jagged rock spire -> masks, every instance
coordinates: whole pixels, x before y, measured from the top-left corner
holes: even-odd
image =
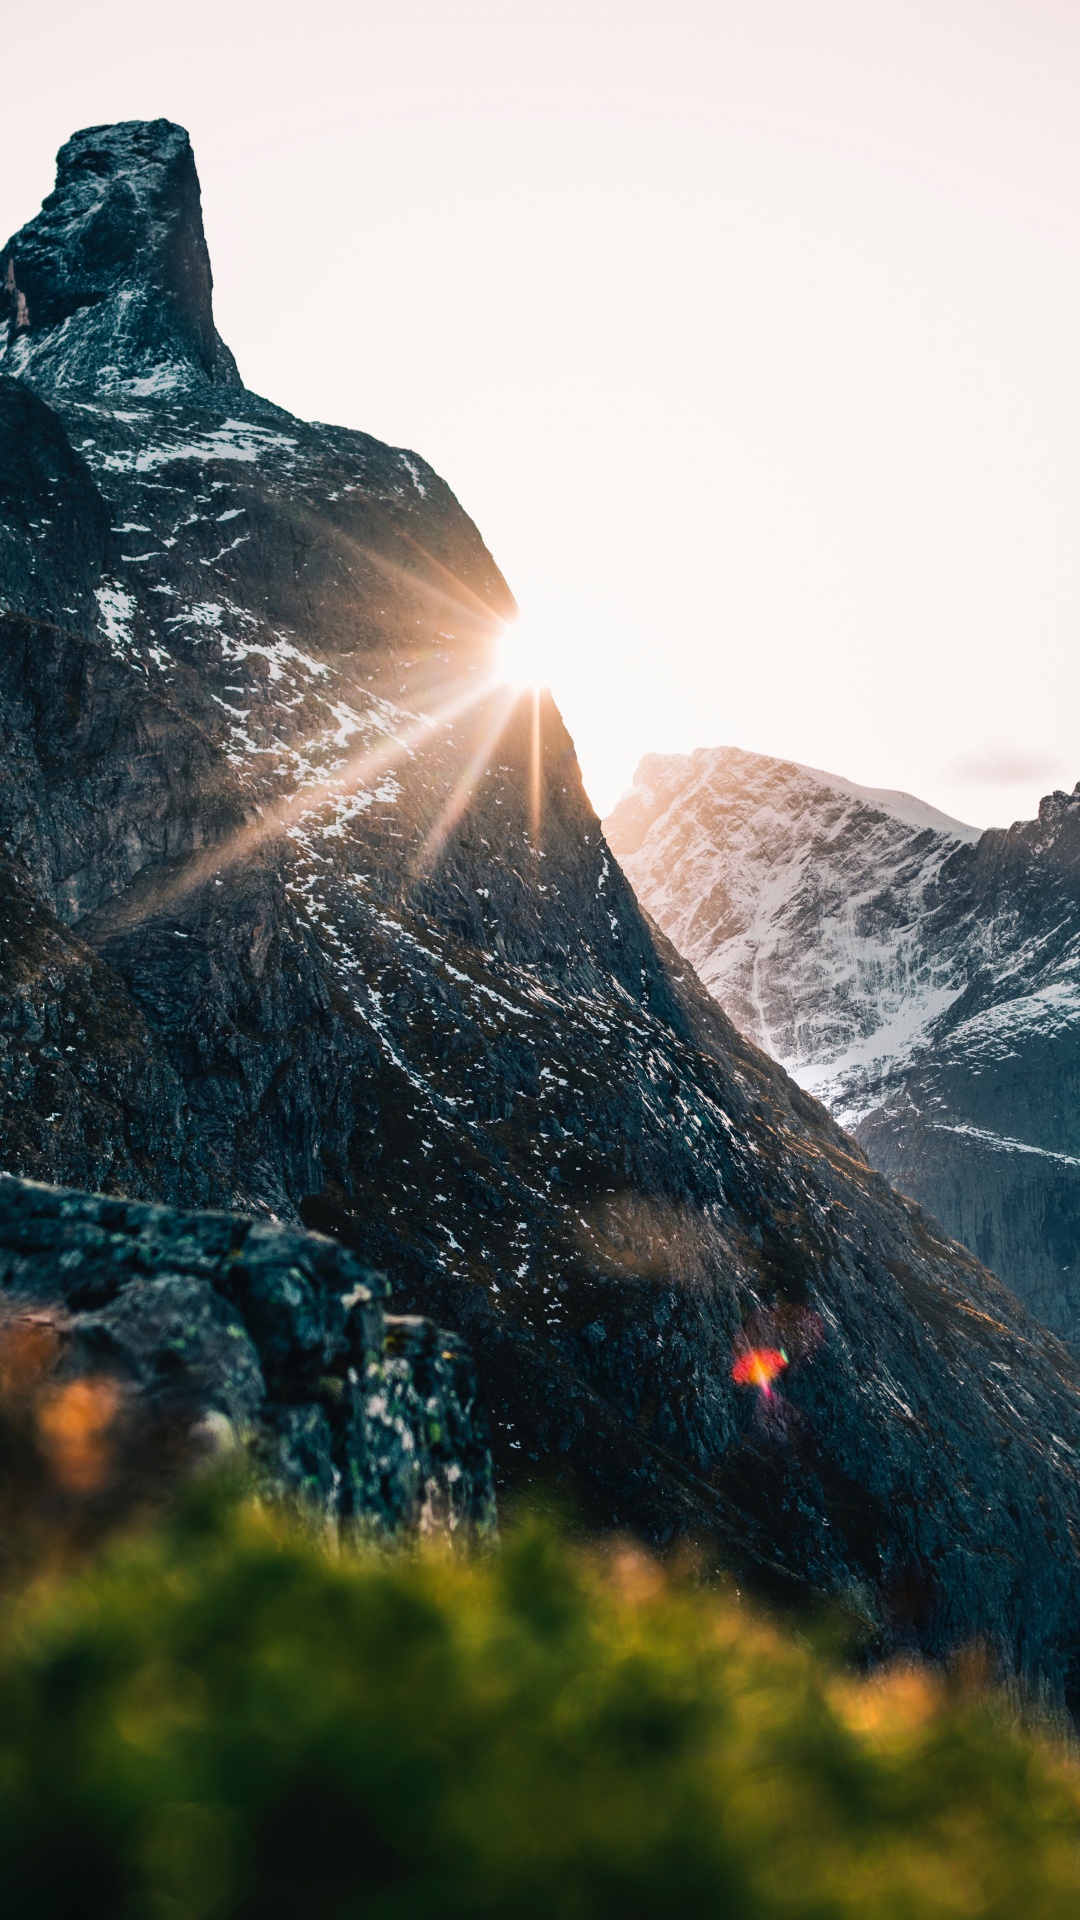
[[[9,308],[6,339],[0,347],[0,371],[22,377],[41,389],[79,388],[108,393],[153,393],[194,387],[242,385],[233,357],[216,332],[212,307],[212,273],[203,228],[199,182],[187,131],[161,118],[88,128],[74,134],[58,153],[56,186],[38,213],[0,252],[0,275]]]

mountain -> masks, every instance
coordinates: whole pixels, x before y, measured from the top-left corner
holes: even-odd
[[[764,1046],[856,1136],[876,1167],[928,1209],[1058,1333],[1080,1340],[1080,788],[1043,799],[1037,820],[979,834],[907,795],[873,790],[794,764],[725,748],[683,756],[648,756],[604,829],[640,899],[740,1028]]]
[[[500,1487],[553,1481],[571,1490],[584,1521],[632,1528],[655,1542],[693,1534],[712,1558],[776,1595],[842,1594],[872,1622],[878,1645],[943,1650],[977,1636],[1056,1695],[1080,1704],[1080,1378],[1074,1361],[974,1259],[887,1185],[824,1109],[736,1029],[639,908],[584,793],[571,741],[553,704],[499,685],[492,660],[514,601],[472,522],[423,459],[357,432],[301,422],[246,390],[216,331],[194,162],[183,130],[161,121],[83,130],[60,151],[56,193],[0,254],[10,313],[0,372],[0,1160],[9,1173],[320,1228],[391,1280],[395,1308],[428,1314],[470,1343],[490,1411]]]

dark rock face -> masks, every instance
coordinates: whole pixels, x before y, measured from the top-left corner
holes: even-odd
[[[1080,1335],[1080,790],[1046,797],[1036,820],[980,834],[904,795],[870,792],[826,774],[730,749],[643,761],[636,786],[606,823],[608,835],[641,899],[741,1028],[763,1044],[855,1134],[876,1167],[912,1195],[1024,1299],[1041,1320],[1075,1343]]]
[[[0,542],[3,589],[0,612],[14,609],[46,622],[57,620],[91,634],[98,611],[92,589],[100,578],[109,548],[110,515],[84,461],[75,453],[55,413],[26,388],[8,379],[0,379]]]
[[[822,1109],[736,1031],[642,914],[605,844],[555,707],[507,692],[492,675],[493,642],[514,603],[474,526],[424,461],[358,433],[298,422],[239,387],[222,388],[192,352],[175,386],[117,393],[115,338],[69,371],[30,318],[4,363],[68,439],[72,489],[90,487],[108,511],[104,545],[72,534],[64,549],[35,509],[14,518],[0,638],[1,849],[11,869],[12,962],[4,989],[0,1152],[11,1172],[317,1227],[393,1278],[395,1303],[460,1331],[476,1356],[502,1486],[553,1478],[571,1487],[586,1518],[664,1539],[692,1531],[724,1562],[776,1592],[849,1591],[876,1618],[882,1643],[943,1648],[980,1634],[1016,1665],[1069,1693],[1080,1650],[1079,1382],[1073,1361],[976,1262],[890,1189]],[[781,1331],[793,1363],[769,1400],[731,1379],[735,1351]],[[62,182],[48,218],[55,249],[82,246],[84,199]],[[173,152],[176,129],[115,130],[127,172],[140,173],[142,140]],[[33,476],[5,483],[50,497],[45,425],[23,447]],[[36,584],[48,565],[67,597],[43,611]],[[399,1333],[417,1370],[433,1337],[419,1327]]]
[[[8,1309],[60,1309],[65,1343],[63,1371],[71,1376],[104,1375],[119,1382],[149,1416],[228,1431],[252,1444],[271,1478],[346,1525],[389,1534],[434,1524],[485,1532],[495,1524],[491,1466],[473,1366],[456,1337],[421,1320],[383,1314],[384,1281],[344,1250],[320,1237],[224,1214],[185,1214],[174,1209],[72,1193],[6,1177],[0,1181],[0,1299]]]

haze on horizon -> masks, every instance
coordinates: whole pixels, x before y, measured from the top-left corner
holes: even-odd
[[[64,0],[8,22],[0,240],[33,215],[52,182],[55,149],[78,126],[162,114],[189,127],[200,169],[220,328],[248,385],[304,416],[339,421],[424,453],[476,520],[530,620],[600,810],[609,808],[643,754],[727,743],[800,760],[872,786],[901,787],[979,826],[1031,815],[1042,792],[1080,778],[1080,115],[1080,8],[1058,0],[370,0],[292,7]]]

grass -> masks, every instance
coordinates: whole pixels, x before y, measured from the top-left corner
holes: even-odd
[[[333,1548],[309,1526],[204,1478],[173,1511],[114,1540],[80,1571],[40,1573],[9,1590],[0,1618],[0,1881],[5,1919],[133,1920],[459,1920],[591,1920],[738,1915],[738,1920],[936,1920],[938,1916],[1073,1920],[1080,1909],[1080,1779],[1069,1757],[1018,1725],[994,1696],[911,1667],[864,1679],[728,1595],[668,1573],[632,1549],[585,1550],[534,1521],[513,1525],[500,1549],[468,1555],[435,1543],[393,1553]]]

